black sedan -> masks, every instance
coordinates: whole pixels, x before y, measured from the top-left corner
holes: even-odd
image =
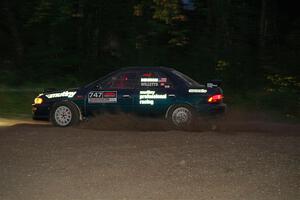
[[[119,112],[132,113],[142,116],[163,117],[168,120],[176,127],[186,127],[194,120],[196,120],[198,115],[204,116],[221,114],[225,112],[226,106],[223,102],[223,92],[218,83],[213,81],[204,85],[200,84],[184,74],[171,68],[161,67],[133,67],[129,68],[124,68],[113,72],[89,84],[79,88],[55,91],[56,90],[48,90],[36,97],[32,106],[33,119],[47,119],[57,126],[64,127],[76,124],[85,118],[96,113],[112,112],[113,113]]]

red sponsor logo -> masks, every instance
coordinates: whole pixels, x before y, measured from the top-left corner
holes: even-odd
[[[116,92],[114,91],[112,92],[103,92],[103,97],[106,98],[115,98],[116,96]]]

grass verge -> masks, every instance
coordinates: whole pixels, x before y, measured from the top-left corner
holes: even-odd
[[[0,90],[0,117],[7,118],[31,118],[31,108],[34,98],[40,93],[36,90],[32,90],[22,89],[19,90],[15,89],[11,90],[7,89],[9,90]]]

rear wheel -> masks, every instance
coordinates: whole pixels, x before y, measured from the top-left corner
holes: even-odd
[[[77,108],[73,103],[69,102],[62,102],[53,106],[52,110],[51,108],[50,119],[53,125],[61,127],[71,126],[79,123],[80,118],[80,114]]]
[[[175,128],[186,128],[190,125],[191,125],[193,118],[193,113],[191,108],[187,106],[181,105],[179,106],[175,106],[169,110],[168,115],[168,119]]]

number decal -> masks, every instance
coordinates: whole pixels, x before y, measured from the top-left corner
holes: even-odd
[[[88,95],[88,103],[117,103],[117,91],[91,91]]]

